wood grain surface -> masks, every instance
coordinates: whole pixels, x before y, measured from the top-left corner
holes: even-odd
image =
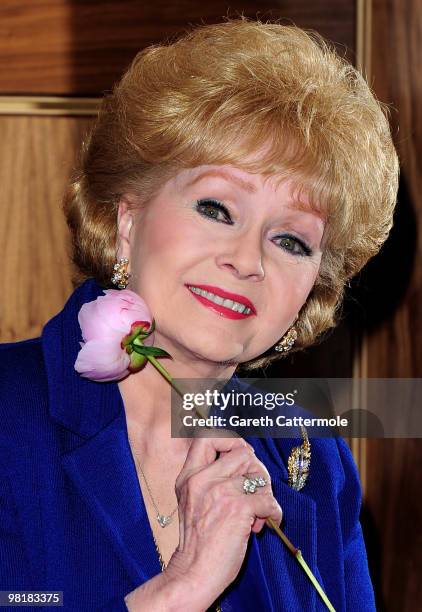
[[[61,207],[61,197],[78,148],[89,119],[14,117],[1,116],[0,121],[0,208],[1,212],[0,241],[4,261],[2,291],[0,298],[0,336],[2,342],[13,341],[38,336],[45,322],[61,309],[72,289],[70,279],[70,268],[67,255],[68,233]]]
[[[422,61],[422,3],[418,0],[374,0],[372,25],[372,86],[379,98],[390,106],[392,128],[401,163],[401,177],[395,225],[382,253],[368,265],[360,280],[356,295],[360,303],[360,323],[367,331],[363,375],[379,378],[386,377],[422,378],[422,96],[422,81],[419,74]],[[422,476],[422,439],[369,439],[366,444],[366,494],[362,518],[373,580],[376,588],[378,612],[410,612],[422,606],[422,511],[421,506]],[[406,405],[396,405],[398,418],[405,418]]]
[[[355,0],[279,0],[275,1],[235,0],[229,3],[223,0],[204,3],[191,0],[145,2],[138,0],[105,1],[101,0],[43,0],[2,0],[0,4],[0,94],[97,95],[110,88],[140,49],[152,43],[157,43],[184,31],[189,24],[220,22],[227,15],[233,17],[242,14],[249,17],[266,19],[283,18],[286,23],[293,22],[302,27],[315,29],[338,44],[340,52],[354,59],[355,37],[354,33],[355,15]]]

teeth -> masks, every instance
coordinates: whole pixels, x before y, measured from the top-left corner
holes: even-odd
[[[233,301],[228,299],[224,299],[223,303],[223,307],[224,306],[233,310],[237,310],[237,306],[239,306],[239,304]]]
[[[223,299],[222,297],[198,288],[193,286],[189,286],[189,289],[193,292],[219,305],[223,305],[225,307],[237,312],[245,314],[250,314],[251,310],[244,305],[229,299]]]
[[[214,295],[214,297],[212,299],[216,304],[221,305],[223,304],[224,299],[220,296]],[[213,294],[209,294],[207,295],[211,295]]]

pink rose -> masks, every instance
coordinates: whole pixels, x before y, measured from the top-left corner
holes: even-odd
[[[136,351],[145,351],[144,345],[153,345],[153,332],[152,317],[146,303],[134,292],[128,289],[120,290],[109,289],[104,291],[105,295],[99,297],[95,300],[82,306],[78,315],[78,320],[81,328],[84,341],[80,343],[81,348],[74,366],[76,371],[86,378],[102,382],[122,379],[130,373],[138,371],[145,363],[148,357]]]

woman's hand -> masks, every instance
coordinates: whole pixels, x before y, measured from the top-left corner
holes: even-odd
[[[175,488],[179,503],[179,544],[164,571],[171,582],[185,585],[189,592],[195,596],[195,604],[192,609],[206,609],[236,577],[244,559],[251,530],[257,533],[261,530],[267,518],[271,516],[279,525],[282,517],[282,510],[272,493],[269,474],[264,464],[257,459],[251,446],[243,438],[223,437],[219,438],[197,438],[193,440],[184,465],[177,479]],[[256,489],[256,493],[246,495],[243,490],[245,474],[253,476],[260,475],[267,479],[268,485]],[[218,451],[221,455],[216,459]]]

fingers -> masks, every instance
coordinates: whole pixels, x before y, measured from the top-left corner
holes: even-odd
[[[215,461],[218,452],[226,452],[231,451],[236,448],[243,448],[250,447],[250,444],[240,437],[221,437],[217,438],[211,437],[205,437],[203,438],[195,438],[190,446],[182,471],[195,471],[199,468],[205,467]]]
[[[256,456],[249,446],[239,446],[220,456],[215,462],[208,466],[203,470],[206,474],[206,479],[218,479],[224,477],[228,478],[236,475],[240,476],[245,475],[259,475],[265,477],[270,484],[271,479],[266,467]]]
[[[273,495],[269,489],[267,494],[261,495],[253,494],[244,497],[248,499],[246,500],[244,512],[250,512],[251,525],[253,526],[257,519],[263,523],[259,522],[255,527],[255,532],[258,526],[261,529],[267,518],[273,518],[278,525],[281,523],[283,514],[282,509]]]
[[[176,481],[176,493],[179,500],[181,489],[191,499],[203,499],[206,492],[220,499],[228,494],[231,498],[230,505],[236,506],[236,512],[240,511],[247,523],[256,534],[261,530],[267,518],[271,517],[280,525],[282,518],[282,509],[273,495],[271,487],[271,477],[265,465],[256,457],[253,447],[239,436],[232,438],[195,438],[191,445],[184,465]],[[259,475],[266,479],[267,483],[264,487],[258,487],[253,494],[244,494],[243,486],[246,474],[251,477]],[[219,459],[215,458],[220,453]]]
[[[223,478],[229,478],[233,475],[251,474],[256,473],[263,476],[270,482],[270,476],[265,466],[256,458],[253,446],[239,436],[232,438],[195,438],[190,447],[183,467],[176,480],[175,487],[178,500],[180,490],[184,483],[195,474],[204,471],[204,477],[207,482],[214,480],[219,481]],[[220,457],[216,460],[216,452],[220,452]],[[202,478],[196,478],[197,482],[201,482]]]
[[[254,522],[253,522],[251,530],[255,533],[259,533],[265,524],[266,520],[266,519],[259,518],[255,518]]]

